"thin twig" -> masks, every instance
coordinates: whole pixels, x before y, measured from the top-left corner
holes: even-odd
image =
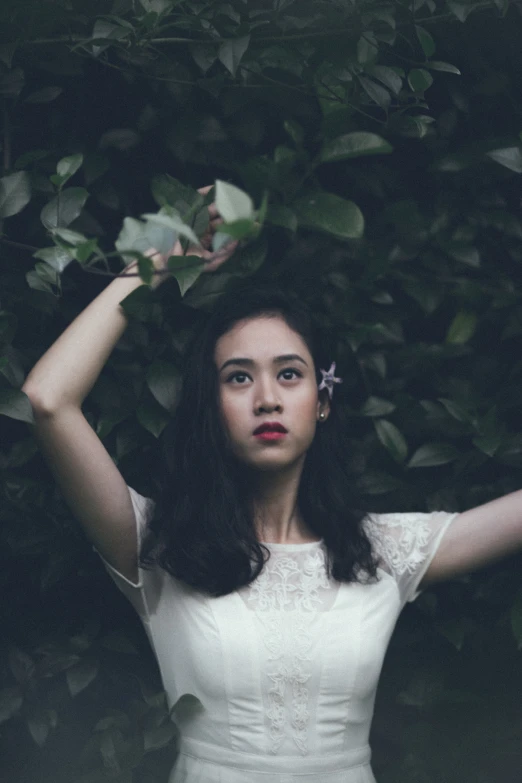
[[[6,244],[21,249],[33,252],[37,252],[40,248],[21,243],[1,237],[0,239],[0,243]]]
[[[3,169],[4,173],[10,170],[11,164],[11,128],[9,111],[7,105],[4,105],[3,112]]]
[[[286,41],[308,40],[332,36],[336,37],[348,34],[354,35],[354,25],[347,28],[289,34],[274,36],[252,36],[251,41],[257,43],[274,43]],[[195,38],[165,37],[151,38],[150,43],[190,45],[203,43],[208,45],[213,44],[219,45],[229,41],[233,36],[223,38]],[[58,43],[75,44],[81,43],[88,44],[93,38],[66,36],[58,36],[54,38],[41,38],[18,42],[18,46],[43,45],[53,45]],[[452,12],[415,19],[415,24],[427,24],[449,19],[459,21]],[[485,2],[473,8],[473,13],[495,8],[494,2]],[[398,23],[396,27],[402,27],[410,25],[411,21]]]
[[[267,76],[263,73],[259,73],[241,64],[241,69],[246,71],[264,79],[269,82],[284,88],[296,91],[309,97],[317,97],[315,93],[301,89],[301,88],[279,81]]]

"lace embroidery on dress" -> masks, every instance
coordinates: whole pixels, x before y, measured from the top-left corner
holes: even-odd
[[[410,512],[406,513],[370,515],[364,521],[365,528],[373,543],[375,552],[396,575],[400,576],[407,572],[414,573],[420,564],[426,559],[428,545],[433,534],[433,530],[430,519],[434,514],[438,513],[445,517],[448,515],[443,512],[436,512],[432,514]]]
[[[310,621],[309,613],[325,609],[325,604],[333,603],[336,591],[328,580],[324,552],[319,543],[317,548],[301,552],[282,552],[271,549],[271,555],[258,578],[247,589],[247,604],[254,610],[262,625],[264,633],[263,637],[268,653],[269,664],[266,674],[269,680],[267,714],[269,724],[270,752],[276,754],[286,735],[285,728],[290,714],[291,736],[302,754],[308,754],[308,725],[310,714],[308,708],[309,691],[306,685],[312,673],[307,665],[312,639],[309,629]]]

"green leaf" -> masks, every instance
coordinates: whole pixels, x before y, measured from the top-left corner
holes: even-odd
[[[206,45],[204,44],[195,44],[190,47],[191,55],[198,66],[204,74],[207,72],[217,59],[216,50],[216,46],[211,44]]]
[[[185,224],[177,214],[169,207],[164,207],[157,213],[152,214],[150,213],[143,214],[141,217],[149,223],[163,227],[169,230],[174,234],[182,235],[187,238],[197,246],[201,245],[198,238],[191,227]]]
[[[461,310],[454,318],[449,328],[445,339],[447,343],[459,345],[464,344],[469,341],[474,334],[476,329],[478,320],[475,314]]]
[[[434,442],[425,444],[416,450],[408,463],[408,467],[412,468],[427,467],[435,466],[445,464],[455,460],[458,456],[458,451],[452,444],[441,442]]]
[[[250,40],[250,34],[239,38],[229,39],[222,43],[219,49],[218,55],[219,59],[232,75],[235,77],[237,69],[242,58],[248,47]]]
[[[47,710],[37,704],[31,704],[28,708],[28,714],[26,720],[27,726],[32,737],[35,742],[40,748],[44,746],[48,737],[51,725],[51,715],[52,711]]]
[[[23,694],[17,686],[11,686],[5,688],[0,691],[0,724],[8,720],[19,711],[23,703]]]
[[[298,221],[295,212],[288,207],[282,204],[269,204],[266,218],[267,222],[288,229],[294,233],[297,229],[298,225]]]
[[[62,185],[75,174],[82,165],[84,159],[82,153],[72,155],[62,158],[57,165],[57,173],[60,179]]]
[[[416,33],[423,50],[424,54],[426,58],[430,58],[434,53],[436,48],[434,40],[430,33],[427,30],[420,26],[416,25],[415,27]]]
[[[154,275],[154,265],[150,257],[143,256],[138,258],[138,263],[137,265],[140,276],[144,283],[148,285],[151,283]]]
[[[460,262],[475,268],[480,267],[480,255],[478,249],[471,245],[460,242],[452,241],[454,242],[442,243],[444,249],[451,257]]]
[[[95,659],[85,659],[67,669],[66,674],[67,685],[71,696],[74,697],[83,690],[97,677],[99,670],[99,660]]]
[[[235,239],[242,239],[257,234],[258,230],[258,226],[256,225],[255,221],[247,219],[242,219],[229,223],[224,223],[219,226],[219,233]]]
[[[375,65],[371,69],[367,69],[368,73],[383,84],[396,95],[398,95],[403,86],[403,80],[399,72],[400,70],[404,76],[402,69],[392,68],[393,67]]]
[[[155,303],[152,290],[147,286],[143,285],[135,289],[119,303],[126,315],[136,319],[141,322],[146,323],[152,321],[154,317]]]
[[[65,189],[51,200],[42,210],[40,216],[43,226],[49,230],[59,227],[66,227],[76,219],[80,214],[89,195],[88,191],[83,188],[75,187]]]
[[[444,407],[450,415],[454,418],[459,421],[468,423],[470,420],[470,414],[461,406],[457,403],[452,400],[443,398],[438,398],[439,401]]]
[[[297,148],[302,147],[304,140],[304,132],[302,126],[293,119],[286,119],[283,124],[285,130],[292,139]]]
[[[144,748],[145,752],[168,746],[172,741],[176,735],[177,731],[175,725],[170,721],[169,721],[160,726],[146,730],[143,735]]]
[[[447,0],[447,4],[450,9],[459,21],[464,23],[471,12],[480,6],[475,3],[465,2],[461,2],[458,0]]]
[[[522,150],[520,146],[513,146],[505,148],[493,150],[486,153],[491,159],[503,166],[517,173],[522,173]]]
[[[389,91],[380,85],[377,84],[369,78],[363,76],[359,76],[359,81],[364,90],[371,99],[378,105],[387,110],[391,103],[391,95]]]
[[[123,255],[127,251],[135,251],[143,254],[152,248],[156,249],[160,254],[165,255],[172,251],[177,239],[180,234],[188,238],[196,245],[200,245],[199,240],[191,228],[183,223],[175,209],[165,205],[157,214],[144,214],[145,222],[127,216],[124,220],[122,229],[115,243],[116,250]],[[127,254],[126,264],[133,259]]]
[[[140,141],[140,136],[135,130],[128,128],[116,128],[105,132],[100,139],[99,144],[100,149],[113,148],[123,151],[127,151],[138,145]]]
[[[63,228],[57,227],[51,231],[53,238],[57,237],[62,240],[69,245],[76,247],[89,241],[85,235],[81,233],[67,228]]]
[[[182,182],[168,174],[164,174],[153,177],[151,184],[152,195],[159,207],[170,206],[175,208],[182,214],[193,206],[197,200],[201,200],[202,196],[192,188],[183,184]]]
[[[379,46],[372,32],[367,32],[362,36],[361,36],[357,44],[357,62],[361,65],[366,65],[375,62],[379,53]]]
[[[8,652],[9,667],[16,681],[22,685],[26,685],[33,680],[35,672],[35,664],[32,657],[14,644],[10,644]]]
[[[357,487],[360,492],[369,495],[376,495],[385,494],[398,489],[401,485],[397,479],[389,475],[382,472],[374,471],[376,472],[366,472],[357,480]]]
[[[34,92],[27,96],[24,100],[25,103],[36,104],[48,103],[54,100],[63,92],[63,88],[56,86],[49,86]]]
[[[500,447],[504,439],[502,432],[494,432],[476,436],[472,441],[473,445],[489,457],[493,457]]]
[[[62,273],[63,271],[73,259],[73,255],[63,248],[61,247],[56,246],[42,249],[33,254],[35,258],[37,258],[47,263],[58,272]]]
[[[425,63],[425,67],[436,71],[452,73],[457,75],[461,75],[460,70],[455,66],[451,64],[445,62],[439,61],[432,61]]]
[[[92,46],[93,57],[96,57],[103,51],[116,41],[121,39],[127,37],[132,30],[132,26],[130,29],[105,19],[97,19],[94,25],[92,36],[92,40],[100,42],[100,39],[106,38],[109,39],[107,43],[100,43]]]
[[[177,281],[180,289],[180,293],[182,297],[197,280],[201,274],[205,266],[200,257],[188,255],[186,256],[171,256],[168,260],[168,269],[173,275]]]
[[[433,83],[433,78],[429,72],[423,68],[413,68],[408,75],[408,82],[412,90],[417,93],[424,93]]]
[[[465,618],[452,617],[446,620],[435,623],[435,627],[439,633],[449,640],[458,651],[461,650],[465,639],[468,623]]]
[[[136,408],[136,416],[140,424],[156,438],[158,439],[171,417],[159,403],[151,395],[149,399],[144,398]]]
[[[12,61],[18,45],[17,42],[9,42],[11,43],[0,44],[0,60],[8,69],[12,69]]]
[[[137,655],[138,651],[134,644],[125,634],[117,630],[115,631],[111,631],[102,639],[101,644],[104,647],[113,651],[120,653]]]
[[[408,449],[406,441],[403,435],[395,425],[387,420],[383,419],[378,419],[374,421],[374,426],[379,440],[392,456],[394,460],[400,463],[404,462],[407,455]]]
[[[389,153],[394,149],[385,139],[373,133],[365,132],[353,132],[339,137],[328,142],[324,145],[320,153],[320,161],[327,162],[339,161],[366,155],[381,154]]]
[[[518,646],[518,650],[522,650],[522,590],[519,590],[510,612],[510,618],[512,631]]]
[[[0,389],[0,413],[11,418],[33,424],[35,423],[32,406],[28,397],[23,391],[15,389]]]
[[[216,180],[215,191],[215,202],[218,211],[226,223],[232,223],[238,220],[246,219],[249,220],[254,220],[254,209],[252,200],[248,194],[235,186],[221,180]]]
[[[374,396],[370,396],[366,401],[360,411],[363,416],[376,417],[386,415],[392,412],[396,409],[396,405],[387,400]]]
[[[168,362],[160,360],[155,360],[150,366],[146,375],[146,381],[150,390],[158,402],[167,410],[172,412],[175,407],[181,387],[180,373],[174,365]]]
[[[19,213],[29,202],[31,198],[31,189],[28,175],[24,170],[4,177],[0,179],[0,218],[6,218]]]
[[[23,70],[19,68],[15,68],[7,73],[0,75],[0,95],[15,97],[21,93],[25,83],[25,76]]]
[[[394,130],[401,135],[410,138],[423,138],[429,131],[430,125],[434,122],[434,118],[427,115],[414,115],[416,116],[404,115],[400,116],[396,114],[391,117],[391,124]]]
[[[340,239],[358,239],[362,237],[364,232],[364,219],[362,213],[355,203],[346,200],[334,194],[319,191],[302,199],[292,205],[296,213],[300,225],[307,228],[330,234]]]

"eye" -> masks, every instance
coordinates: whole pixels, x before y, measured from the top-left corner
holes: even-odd
[[[232,383],[236,378],[244,379],[250,377],[245,373],[240,372],[236,372],[232,374],[226,379],[227,384],[228,383]],[[244,385],[244,384],[240,379],[239,384],[240,385]]]
[[[285,377],[284,380],[293,380],[295,376],[300,377],[302,377],[302,373],[297,370],[298,369],[292,368],[285,368],[285,369],[281,371],[280,375],[282,376],[284,375],[293,374],[293,377]]]

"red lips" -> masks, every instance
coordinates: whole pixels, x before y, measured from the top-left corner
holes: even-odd
[[[279,432],[286,433],[287,429],[281,424],[277,422],[265,422],[255,429],[253,434],[255,435],[259,434],[263,432]]]

